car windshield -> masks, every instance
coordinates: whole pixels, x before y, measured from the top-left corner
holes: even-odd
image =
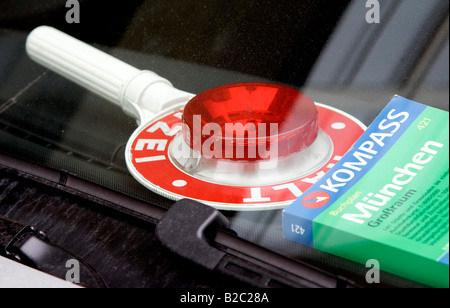
[[[141,0],[122,2],[81,0],[77,1],[49,1],[1,0],[0,5],[0,152],[68,173],[133,197],[168,208],[174,201],[148,189],[134,179],[127,167],[125,154],[127,142],[137,127],[136,119],[128,115],[118,106],[32,61],[25,51],[26,37],[36,27],[48,24],[141,70],[150,70],[167,79],[178,89],[196,94],[218,86],[247,82],[261,82],[288,86],[300,90],[314,101],[343,111],[368,126],[395,94],[448,111],[449,107],[449,68],[448,1],[434,0],[273,1]],[[322,255],[285,240],[282,232],[281,209],[246,211],[222,211],[230,221],[230,227],[238,236],[291,258],[309,260],[337,268],[346,266],[327,259]]]

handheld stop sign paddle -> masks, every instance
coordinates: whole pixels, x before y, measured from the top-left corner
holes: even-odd
[[[147,188],[172,200],[187,198],[194,199],[219,209],[230,210],[259,210],[283,208],[296,199],[342,157],[364,131],[366,127],[355,118],[337,109],[314,102],[304,94],[289,87],[266,83],[243,83],[220,86],[196,95],[176,89],[169,81],[150,71],[137,69],[51,27],[41,26],[32,31],[28,37],[26,46],[29,56],[37,62],[121,107],[127,114],[136,118],[139,125],[128,141],[125,152],[127,167],[134,178]]]

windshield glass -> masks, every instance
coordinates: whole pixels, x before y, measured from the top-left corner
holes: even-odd
[[[24,49],[27,36],[36,26],[49,25],[97,48],[141,70],[151,70],[171,82],[175,88],[194,94],[223,85],[247,82],[261,82],[288,86],[300,90],[314,101],[341,110],[368,126],[395,94],[448,111],[449,107],[449,68],[448,1],[428,0],[278,1],[214,1],[134,0],[122,2],[80,0],[76,1],[15,1],[0,1],[0,152],[60,170],[126,194],[168,208],[174,201],[144,187],[132,177],[126,163],[126,143],[137,127],[136,119],[125,113],[121,108],[31,60]],[[282,232],[281,209],[249,211],[222,211],[230,220],[232,229],[241,237],[289,257],[316,261],[320,264],[344,267],[316,252],[284,240]]]

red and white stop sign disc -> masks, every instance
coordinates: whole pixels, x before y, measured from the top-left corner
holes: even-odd
[[[149,189],[172,200],[187,198],[197,200],[221,210],[262,210],[283,208],[296,199],[331,168],[347,151],[361,135],[366,127],[359,121],[353,117],[337,109],[324,105],[316,103],[320,131],[328,137],[331,142],[330,152],[326,160],[309,173],[297,178],[291,178],[267,185],[259,185],[255,183],[248,185],[235,185],[221,183],[212,179],[207,179],[189,174],[177,166],[169,155],[169,146],[177,134],[181,132],[183,105],[156,117],[152,122],[138,128],[131,137],[126,148],[126,160],[129,170],[135,179]]]

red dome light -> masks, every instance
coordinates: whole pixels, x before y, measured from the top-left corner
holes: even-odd
[[[301,151],[309,146],[316,138],[318,131],[318,113],[314,102],[304,94],[297,90],[285,86],[262,83],[242,83],[222,86],[202,92],[189,101],[183,111],[183,132],[185,140],[191,148],[196,149],[205,154],[205,150],[216,153],[214,157],[235,160],[251,161],[269,158],[264,150],[272,152],[271,157],[275,151],[277,157],[283,157]]]

